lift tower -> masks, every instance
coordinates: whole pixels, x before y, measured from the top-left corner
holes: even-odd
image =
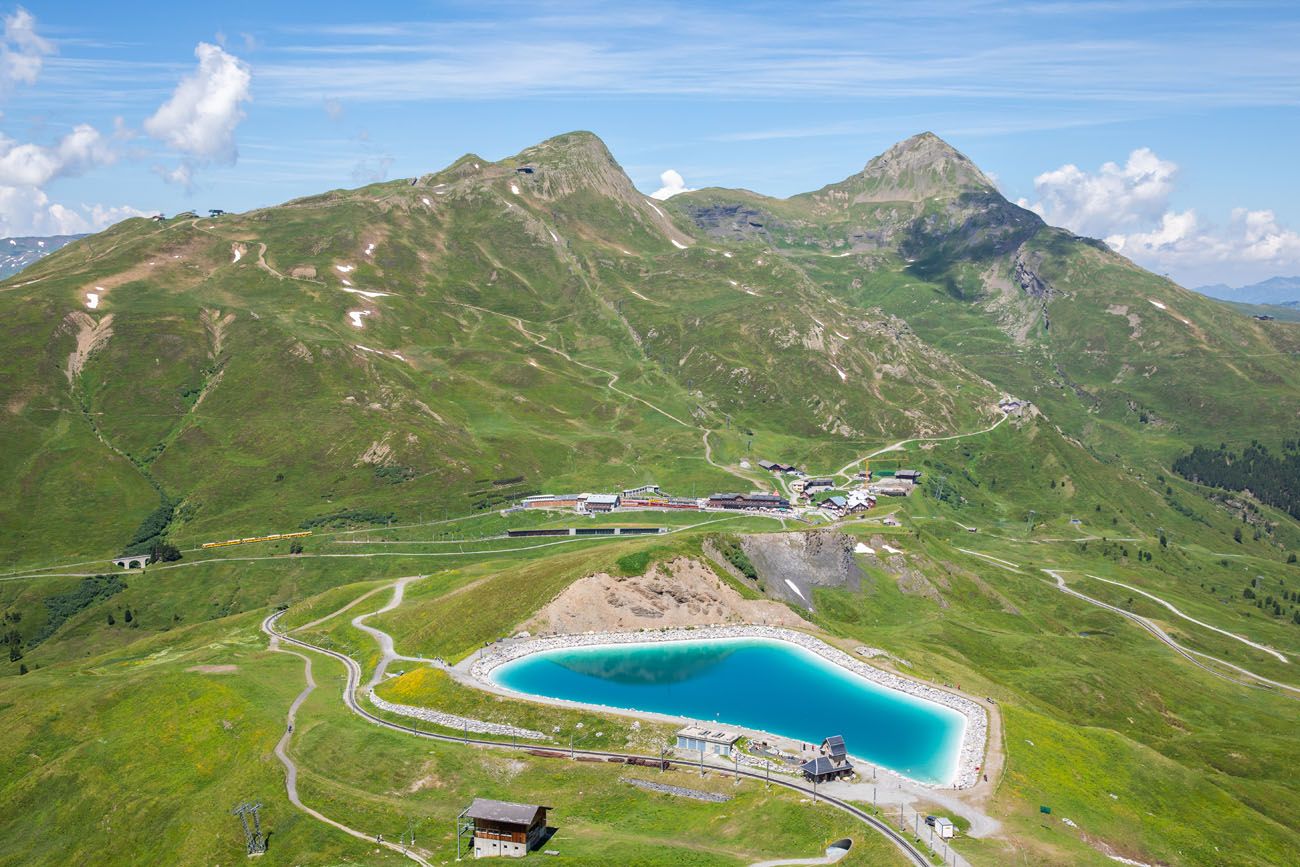
[[[249,857],[259,856],[267,852],[267,839],[260,829],[259,811],[262,807],[261,802],[244,802],[237,806],[231,813],[240,817],[246,840],[247,853]],[[251,813],[252,819],[252,827],[250,828],[248,817]]]

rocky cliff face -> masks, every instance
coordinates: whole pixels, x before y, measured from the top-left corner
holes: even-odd
[[[739,242],[751,241],[772,242],[774,234],[780,236],[785,234],[786,227],[780,219],[756,207],[739,203],[726,202],[717,204],[701,203],[687,203],[686,212],[695,225],[714,238]]]
[[[740,544],[753,564],[767,594],[805,608],[812,608],[814,587],[840,587],[858,591],[864,576],[853,555],[854,540],[846,534],[832,531],[809,531],[801,533],[760,534],[744,537]]]

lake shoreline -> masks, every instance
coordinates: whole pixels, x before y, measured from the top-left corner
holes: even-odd
[[[881,768],[920,785],[935,788],[966,789],[978,782],[987,740],[988,721],[985,709],[969,698],[874,667],[806,633],[779,627],[736,625],[627,632],[608,632],[550,636],[502,642],[488,647],[457,667],[477,687],[526,699],[662,719],[669,716],[627,708],[612,708],[519,692],[497,682],[490,676],[494,670],[510,662],[540,653],[581,648],[616,647],[620,645],[758,638],[791,644],[876,685],[956,711],[964,720],[955,776],[947,785],[919,781],[893,770]],[[672,717],[675,721],[692,721],[684,717]]]

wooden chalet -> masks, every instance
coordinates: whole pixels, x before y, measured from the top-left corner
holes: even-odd
[[[462,817],[473,821],[473,849],[475,858],[499,856],[510,857],[523,857],[546,837],[548,806],[506,802],[476,797],[471,805],[462,813]]]

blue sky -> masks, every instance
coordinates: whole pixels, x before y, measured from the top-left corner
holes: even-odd
[[[582,128],[598,133],[644,192],[658,191],[664,171],[675,170],[688,186],[741,186],[781,197],[841,179],[897,140],[926,129],[939,133],[996,178],[1006,195],[1079,232],[1103,238],[1143,264],[1189,284],[1248,282],[1278,273],[1300,273],[1300,5],[1293,2],[1117,2],[1110,0],[1010,2],[581,4],[577,3],[88,3],[0,4],[5,24],[0,64],[0,235],[94,229],[130,213],[214,207],[241,210],[327,189],[434,171],[468,150],[497,159],[559,132]]]

